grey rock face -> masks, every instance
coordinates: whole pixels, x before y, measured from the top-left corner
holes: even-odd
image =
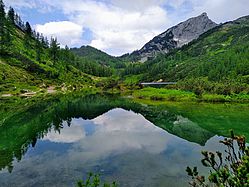
[[[139,57],[142,61],[146,61],[149,57],[153,57],[157,55],[159,53],[168,53],[170,50],[181,47],[186,44],[199,37],[200,35],[216,26],[217,26],[217,24],[208,18],[207,14],[205,13],[204,13],[196,17],[191,18],[183,22],[182,22],[175,26],[169,29],[163,33],[155,37],[150,41],[143,46],[140,50],[136,51],[131,54],[132,55]]]

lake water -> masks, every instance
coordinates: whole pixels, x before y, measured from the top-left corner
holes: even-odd
[[[197,104],[171,103],[156,106],[134,103],[127,99],[111,96],[95,95],[87,96],[70,96],[33,102],[27,101],[8,102],[1,105],[0,140],[0,187],[59,186],[74,186],[78,180],[85,178],[88,172],[100,173],[102,181],[110,182],[115,181],[121,186],[142,186],[155,187],[162,186],[177,187],[188,186],[189,179],[186,174],[185,170],[187,166],[198,166],[202,172],[208,171],[200,165],[201,150],[216,150],[222,148],[218,142],[226,135],[231,127],[240,133],[244,132],[248,138],[248,125],[249,117],[247,105],[227,105]]]

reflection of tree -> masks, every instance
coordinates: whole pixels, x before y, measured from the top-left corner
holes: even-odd
[[[49,132],[53,130],[59,133],[63,127],[63,122],[67,124],[70,128],[72,118],[92,119],[106,112],[111,109],[116,107],[120,105],[123,101],[117,100],[106,96],[92,95],[82,97],[66,96],[59,98],[51,100],[43,101],[37,103],[29,107],[10,115],[6,118],[4,122],[0,127],[0,170],[6,167],[8,168],[9,172],[11,172],[13,168],[12,162],[16,159],[17,161],[21,160],[23,155],[27,152],[29,146],[35,147],[37,140],[42,138]],[[6,114],[10,113],[10,111],[6,111]]]
[[[11,117],[7,118],[2,126],[0,126],[0,170],[7,167],[10,173],[12,171],[13,167],[12,163],[15,158],[19,161],[21,160],[23,155],[27,152],[29,146],[35,147],[37,140],[42,138],[49,132],[53,130],[59,133],[65,124],[70,127],[72,118],[92,119],[105,113],[114,108],[122,108],[126,110],[131,110],[142,115],[147,119],[171,133],[191,141],[195,141],[201,144],[207,140],[205,135],[203,140],[197,139],[187,133],[197,130],[201,130],[196,127],[191,127],[192,131],[186,131],[185,134],[182,130],[180,133],[174,129],[173,122],[178,118],[174,113],[170,113],[164,108],[148,106],[143,106],[117,96],[98,95],[76,96],[65,96],[50,100],[40,101],[24,110],[11,115]]]

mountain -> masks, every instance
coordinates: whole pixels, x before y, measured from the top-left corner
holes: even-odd
[[[127,82],[136,83],[142,81],[156,81],[161,79],[164,81],[176,81],[181,83],[183,89],[194,90],[193,85],[215,93],[239,93],[243,91],[249,94],[249,15],[233,21],[218,25],[210,20],[206,13],[181,23],[169,29],[163,33],[157,36],[148,43],[140,50],[133,53],[131,55],[127,54],[120,57],[114,57],[92,47],[88,46],[84,46],[78,49],[61,49],[56,39],[52,38],[50,43],[43,35],[32,30],[29,23],[24,24],[20,17],[16,16],[13,9],[9,9],[7,15],[2,7],[4,7],[0,2],[0,93],[9,95],[10,93],[19,95],[26,90],[37,92],[44,91],[46,87],[68,88],[73,89],[96,85],[96,81],[102,80],[106,83],[98,85],[110,86],[118,83],[110,79],[114,77]],[[130,58],[144,59],[150,57],[154,57],[143,63],[129,63]],[[97,77],[112,77],[109,79],[95,78]]]
[[[125,69],[126,75],[136,74],[140,75],[140,81],[155,81],[161,79],[165,81],[176,81],[180,84],[182,88],[189,90],[194,90],[195,85],[199,89],[203,89],[209,92],[222,94],[241,93],[239,92],[249,93],[249,23],[249,16],[245,16],[234,21],[231,21],[220,25],[204,33],[197,39],[180,48],[174,50],[167,54],[162,54],[153,59],[141,64],[129,65],[131,66]]]
[[[93,47],[89,46],[83,46],[79,48],[71,48],[70,51],[74,53],[74,54],[84,58],[87,58],[100,64],[106,66],[117,68],[119,68],[123,67],[123,62],[119,59],[104,52]]]
[[[159,53],[167,53],[173,49],[181,47],[186,44],[197,38],[202,34],[207,31],[217,26],[217,24],[208,18],[207,14],[206,13],[202,13],[202,14],[196,17],[191,18],[185,21],[180,23],[155,37],[150,41],[144,45],[141,49],[132,53],[131,56],[133,58],[138,59],[143,62],[144,62],[149,59],[149,58],[154,57]]]

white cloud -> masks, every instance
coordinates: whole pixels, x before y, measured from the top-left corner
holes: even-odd
[[[57,37],[58,40],[62,46],[68,45],[70,46],[81,45],[82,41],[83,26],[76,24],[72,22],[66,21],[61,21],[59,22],[50,22],[43,25],[38,24],[36,25],[35,26],[36,31],[42,33],[49,38],[52,37]]]
[[[142,47],[145,43],[164,30],[165,26],[171,22],[167,18],[166,12],[162,8],[158,7],[152,7],[142,12],[124,12],[118,9],[114,11],[112,10],[107,10],[106,12],[100,11],[98,16],[93,20],[90,14],[86,15],[82,15],[75,20],[77,21],[84,20],[84,17],[88,17],[90,18],[85,20],[90,20],[92,21],[86,21],[82,24],[84,24],[91,28],[94,34],[94,39],[91,43],[92,46],[99,48],[103,50],[114,49],[118,52],[123,53],[128,51],[130,52],[134,50]],[[98,24],[99,16],[101,24]]]
[[[158,6],[162,5],[164,2],[164,0],[135,0],[137,1],[131,0],[111,0],[111,1],[113,5],[123,9],[135,11],[140,11],[145,9],[149,7]]]
[[[196,14],[203,12],[207,12],[210,18],[218,23],[223,22],[230,21],[235,19],[249,14],[249,1],[247,0],[203,0],[196,3],[194,4],[193,11]]]
[[[248,15],[249,13],[249,1],[247,0],[165,0],[165,3],[175,9],[175,13],[173,13],[174,19],[176,22],[178,18],[183,19],[187,19],[190,17],[196,16],[204,12],[207,12],[209,17],[214,21],[218,23],[233,20],[242,16]]]
[[[218,23],[236,19],[241,16],[249,14],[249,0],[134,0],[69,0],[6,0],[7,4],[19,7],[37,8],[38,11],[48,11],[56,9],[62,11],[68,18],[68,23],[74,23],[81,27],[81,35],[83,26],[91,31],[93,35],[88,43],[93,46],[116,55],[132,51],[140,48],[156,35],[164,31],[169,27],[174,25],[191,17],[199,15],[203,12],[207,12],[210,18]],[[79,38],[80,29],[77,29],[77,34],[73,32],[74,36],[70,37],[69,32],[63,34],[56,28],[53,34],[56,34],[60,42],[65,45],[66,43],[70,46],[81,45],[83,44],[83,40]],[[46,26],[54,27],[51,23],[47,23]],[[65,35],[66,39],[63,38]]]
[[[36,6],[36,2],[33,0],[4,0],[4,2],[6,6],[7,7],[11,6],[17,8],[25,7],[28,8],[34,8]]]
[[[126,2],[119,0],[113,0],[112,2],[106,3],[98,1],[80,0],[69,1],[63,0],[60,1],[56,0],[52,1],[46,0],[49,5],[62,9],[63,11],[68,17],[70,21],[78,24],[90,29],[93,34],[93,39],[88,43],[91,45],[107,52],[114,52],[113,55],[120,55],[126,52],[131,52],[136,49],[140,48],[149,40],[154,36],[165,30],[169,26],[171,21],[168,19],[167,12],[160,6],[162,1],[149,0],[143,1],[139,0],[133,7],[134,2],[130,0]]]

